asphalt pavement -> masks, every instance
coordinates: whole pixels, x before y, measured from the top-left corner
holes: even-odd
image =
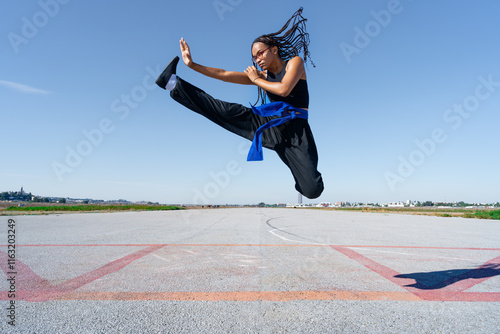
[[[0,217],[0,333],[343,333],[500,333],[500,221],[411,215],[282,208],[233,208],[177,211],[35,215]]]

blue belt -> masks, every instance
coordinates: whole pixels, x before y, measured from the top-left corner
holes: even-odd
[[[263,159],[262,143],[261,138],[263,131],[269,128],[277,126],[296,118],[308,119],[308,111],[304,109],[294,107],[286,102],[272,102],[274,103],[265,104],[258,107],[251,106],[254,113],[264,117],[275,116],[281,116],[271,120],[260,127],[256,131],[248,154],[247,161],[262,161]]]

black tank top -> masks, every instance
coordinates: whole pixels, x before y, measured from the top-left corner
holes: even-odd
[[[308,108],[309,102],[309,97],[308,90],[307,81],[300,78],[299,80],[288,96],[284,97],[274,94],[270,92],[266,91],[268,97],[271,102],[283,101],[297,108]],[[281,82],[286,72],[286,67],[287,63],[286,62],[281,72],[277,74],[274,74],[267,70],[267,76],[266,80],[270,82]]]

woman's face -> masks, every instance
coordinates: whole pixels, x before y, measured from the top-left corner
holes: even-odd
[[[276,57],[276,51],[277,47],[270,47],[269,45],[259,42],[252,45],[252,58],[253,62],[257,64],[263,70],[268,69],[270,64],[273,62]]]

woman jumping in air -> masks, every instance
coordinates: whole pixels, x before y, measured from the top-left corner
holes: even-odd
[[[190,68],[209,77],[232,83],[258,86],[259,100],[264,103],[264,90],[271,103],[249,108],[239,104],[231,103],[215,99],[200,89],[176,76],[176,67],[179,60],[177,56],[170,62],[156,81],[159,86],[169,91],[172,98],[186,107],[200,114],[229,131],[252,141],[252,144],[247,161],[262,160],[262,146],[275,151],[284,163],[289,167],[295,180],[295,187],[298,192],[311,199],[319,197],[324,189],[321,173],[317,170],[318,156],[313,136],[307,120],[309,99],[304,63],[309,55],[308,47],[309,36],[305,28],[305,21],[301,7],[278,32],[261,36],[253,41],[251,49],[253,64],[243,72],[228,71],[201,65],[194,62],[188,45],[184,39],[179,40],[183,61]],[[298,55],[302,51],[304,60]]]

